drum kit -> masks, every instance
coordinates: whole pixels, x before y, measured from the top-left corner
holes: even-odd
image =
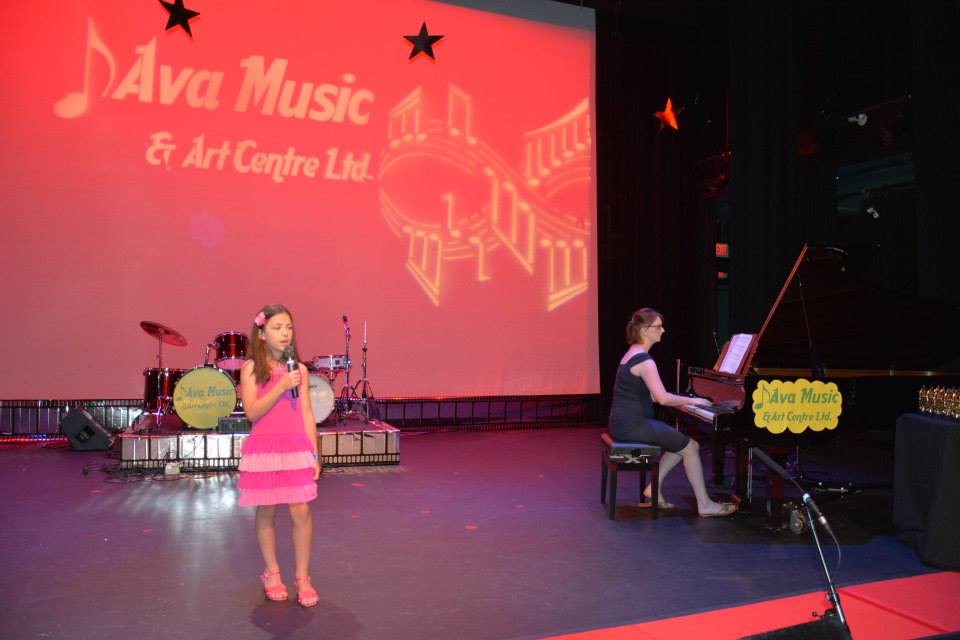
[[[157,367],[144,369],[144,416],[151,416],[158,427],[175,416],[185,424],[198,429],[211,429],[217,426],[220,418],[236,413],[242,414],[242,406],[237,391],[239,383],[240,368],[247,356],[249,338],[240,332],[227,332],[217,335],[212,343],[204,346],[204,363],[188,370],[168,368],[163,366],[163,344],[182,347],[187,345],[187,340],[180,332],[154,321],[141,321],[140,326],[149,335],[157,339]],[[215,364],[208,363],[211,349],[215,350]]]
[[[203,363],[191,369],[166,368],[163,364],[163,345],[187,347],[187,339],[179,332],[158,322],[142,321],[139,326],[157,341],[157,366],[143,370],[144,384],[143,412],[137,419],[137,423],[149,419],[152,425],[139,425],[139,431],[149,430],[152,426],[161,427],[165,420],[176,423],[177,419],[189,427],[197,429],[214,429],[226,416],[243,417],[243,406],[238,391],[240,383],[240,371],[244,361],[251,357],[249,337],[245,333],[231,331],[220,333],[212,342],[205,345]],[[369,421],[372,396],[366,376],[366,325],[364,329],[363,364],[362,390],[350,387],[350,371],[352,363],[349,356],[350,331],[344,315],[346,355],[319,355],[308,365],[310,399],[316,423],[324,422],[335,410],[338,422],[343,422],[349,415],[357,415],[365,422]],[[341,372],[346,372],[346,384],[338,398],[334,394],[333,385]]]

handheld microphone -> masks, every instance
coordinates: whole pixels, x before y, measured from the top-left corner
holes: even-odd
[[[288,372],[293,372],[297,370],[297,363],[294,356],[294,347],[291,345],[284,350],[283,354]],[[293,397],[296,398],[299,396],[299,387],[295,387],[291,389]]]
[[[347,315],[343,314],[345,315],[342,315],[342,319],[344,327],[345,334],[349,336],[350,332]]]
[[[832,537],[836,538],[832,530],[825,517],[820,511],[813,499],[809,493],[803,493],[802,500],[805,505],[809,507],[814,517],[821,525]]]

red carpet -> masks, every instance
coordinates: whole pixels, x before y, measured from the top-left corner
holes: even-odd
[[[960,630],[960,573],[944,572],[864,584],[839,589],[841,602],[854,640],[892,640],[918,638]],[[822,613],[826,606],[824,592],[815,592],[770,601],[638,624],[557,636],[550,640],[665,640],[683,638],[735,639],[779,628],[812,621],[811,612]]]

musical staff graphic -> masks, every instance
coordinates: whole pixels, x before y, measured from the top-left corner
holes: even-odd
[[[546,290],[545,308],[550,312],[589,290],[591,230],[585,211],[573,212],[562,210],[557,203],[564,189],[590,184],[592,169],[592,142],[588,99],[584,99],[565,115],[522,136],[524,163],[519,169],[513,167],[473,132],[474,104],[469,94],[450,82],[447,88],[445,115],[431,118],[422,86],[409,93],[388,113],[387,144],[380,155],[380,210],[391,231],[408,242],[406,268],[434,306],[442,304],[442,286],[456,286],[455,282],[443,280],[444,264],[467,259],[476,263],[474,282],[483,283],[495,279],[496,273],[490,271],[490,257],[503,246],[526,276],[542,279]],[[458,171],[484,185],[480,203],[468,204],[453,185],[442,186],[434,206],[403,208],[392,198],[382,180],[405,163],[422,163],[425,157]]]
[[[395,148],[400,145],[402,141],[410,141],[420,132],[420,121],[421,89],[417,88],[407,96],[390,112],[388,122],[388,137],[391,147]]]
[[[592,143],[590,132],[589,101],[585,99],[566,115],[543,127],[525,134],[526,158],[525,176],[531,188],[539,186],[544,178],[549,176],[565,163],[575,158],[587,150]]]

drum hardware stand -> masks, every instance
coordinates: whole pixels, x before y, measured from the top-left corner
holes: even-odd
[[[370,420],[370,402],[373,398],[372,388],[367,378],[367,355],[366,322],[364,322],[364,330],[362,352],[362,378],[355,385],[351,386],[350,381],[350,366],[345,367],[346,375],[345,385],[336,401],[337,424],[345,424],[346,418],[359,412],[360,421],[364,424],[368,424]],[[347,317],[343,316],[345,336],[345,354],[346,362],[350,364],[349,349],[349,343],[351,336],[350,329],[347,323]],[[356,387],[360,388],[359,394]]]
[[[187,346],[187,341],[183,335],[175,330],[156,322],[150,321],[141,321],[139,326],[149,335],[155,337],[158,341],[158,349],[157,358],[159,371],[163,371],[162,348],[165,342],[174,346]],[[153,411],[144,411],[149,415],[153,415],[155,424],[158,430],[162,424],[163,416],[169,412],[169,404],[172,399],[161,396],[162,386],[162,377],[158,375],[157,384],[157,403]],[[145,431],[150,431],[149,426]],[[137,419],[145,415],[141,414]],[[145,410],[149,408],[145,406]]]
[[[368,425],[370,418],[369,401],[373,398],[372,389],[368,383],[367,374],[367,341],[366,320],[364,323],[364,331],[362,351],[362,378],[358,383],[361,387],[360,398],[359,402],[361,415],[361,422]],[[354,390],[352,395],[357,396],[356,391]]]
[[[204,351],[203,366],[209,366],[209,356],[211,349],[214,345],[209,343],[204,346]]]
[[[150,433],[154,427],[159,430],[162,425],[163,415],[166,413],[168,401],[161,395],[162,389],[162,376],[157,374],[156,406],[153,411],[147,411],[146,413],[153,416],[153,424],[141,432]],[[158,345],[158,351],[157,355],[158,369],[163,372],[162,348],[164,341],[164,334],[162,331],[157,335]]]

